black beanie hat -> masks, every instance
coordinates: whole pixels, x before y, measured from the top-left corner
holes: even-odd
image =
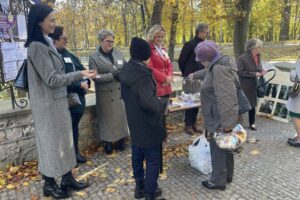
[[[130,54],[131,58],[140,61],[144,61],[149,59],[151,54],[151,50],[150,46],[148,42],[140,38],[136,37],[132,38],[130,46]]]
[[[44,21],[44,20],[50,13],[54,11],[53,8],[52,8],[46,4],[42,3],[38,4],[36,4],[31,7],[30,10],[28,17],[28,21],[27,30],[28,36],[25,46],[28,47],[31,42],[34,41],[39,41],[45,43],[44,39],[38,24]]]

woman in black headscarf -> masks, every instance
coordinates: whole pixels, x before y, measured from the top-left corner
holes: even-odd
[[[70,195],[66,189],[81,190],[89,187],[88,183],[77,182],[70,171],[76,166],[76,161],[72,133],[72,128],[67,97],[67,85],[80,80],[84,77],[93,78],[96,76],[96,72],[88,70],[78,71],[66,74],[63,60],[53,45],[52,40],[47,36],[54,32],[55,24],[55,17],[52,8],[45,4],[36,4],[31,7],[28,19],[28,37],[25,45],[28,49],[27,63],[28,67],[28,78],[30,102],[31,109],[34,122],[38,155],[39,169],[43,176],[45,183],[43,188],[44,196],[50,196],[56,199],[68,198]],[[61,187],[56,184],[54,177],[62,176]]]

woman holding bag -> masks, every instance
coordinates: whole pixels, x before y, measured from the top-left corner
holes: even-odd
[[[288,100],[287,107],[289,114],[295,127],[297,133],[295,137],[291,138],[288,139],[288,144],[295,147],[300,147],[300,98],[299,93],[296,92],[292,98],[292,96],[291,94]],[[296,67],[296,70],[291,72],[290,75],[291,80],[294,81],[299,82],[300,72],[300,67],[299,63]],[[299,83],[298,82],[298,87],[299,87]]]
[[[251,105],[252,109],[248,112],[249,116],[249,128],[254,131],[257,130],[255,124],[255,119],[256,111],[255,107],[257,106],[257,78],[264,76],[267,72],[262,69],[261,61],[260,58],[260,54],[263,44],[261,40],[260,39],[252,38],[253,39],[249,39],[246,43],[246,52],[239,57],[237,63],[239,79],[242,89],[249,101]]]
[[[73,133],[74,147],[75,150],[77,163],[84,163],[87,161],[86,158],[81,155],[78,148],[79,126],[80,119],[82,118],[85,108],[86,103],[85,98],[86,91],[88,90],[90,81],[88,80],[80,80],[73,83],[67,86],[67,90],[68,94],[75,93],[78,95],[81,104],[70,108],[72,124]],[[54,32],[54,33],[48,35],[53,39],[53,43],[57,50],[62,56],[65,66],[66,73],[85,70],[84,66],[81,63],[79,59],[75,55],[71,53],[66,49],[68,41],[67,35],[64,30],[63,26],[56,26]]]
[[[189,75],[189,78],[202,80],[201,89],[201,102],[204,121],[204,127],[210,134],[210,145],[212,165],[212,174],[209,180],[201,182],[203,186],[209,189],[213,189],[226,190],[226,184],[232,182],[234,167],[233,153],[219,148],[213,137],[214,133],[221,129],[225,133],[230,133],[237,123],[239,108],[237,95],[237,91],[235,83],[235,79],[231,71],[233,67],[228,56],[221,56],[218,45],[211,41],[203,41],[197,45],[195,51],[196,57],[196,61],[201,63],[206,68]]]
[[[45,4],[36,4],[31,7],[28,17],[28,37],[24,47],[28,47],[27,62],[29,92],[30,100],[30,105],[34,122],[38,157],[39,169],[45,182],[43,189],[44,196],[50,196],[56,199],[61,199],[71,197],[67,189],[77,190],[82,190],[88,187],[89,183],[77,182],[73,176],[71,171],[76,165],[76,160],[73,142],[71,122],[67,97],[67,85],[80,80],[84,77],[94,78],[97,72],[89,70],[78,71],[66,74],[63,60],[53,45],[52,40],[47,36],[54,32],[55,24],[55,16],[52,8]],[[56,184],[55,177],[62,176],[60,187]]]

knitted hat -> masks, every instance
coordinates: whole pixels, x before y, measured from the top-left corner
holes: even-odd
[[[212,41],[206,40],[204,41],[199,43],[196,47],[194,53],[195,51],[196,59],[194,59],[198,62],[203,62],[207,61],[211,62],[215,58],[220,55],[220,53],[219,46],[215,43]]]
[[[130,54],[131,58],[140,61],[144,61],[149,59],[151,54],[151,50],[150,46],[148,42],[140,38],[136,37],[132,38],[130,46]]]

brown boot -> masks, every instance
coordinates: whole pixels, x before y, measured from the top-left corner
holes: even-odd
[[[194,131],[192,127],[193,126],[185,125],[184,131],[186,131],[184,132],[190,135],[194,135]]]
[[[200,133],[204,133],[203,132],[195,123],[192,127],[193,131]]]

